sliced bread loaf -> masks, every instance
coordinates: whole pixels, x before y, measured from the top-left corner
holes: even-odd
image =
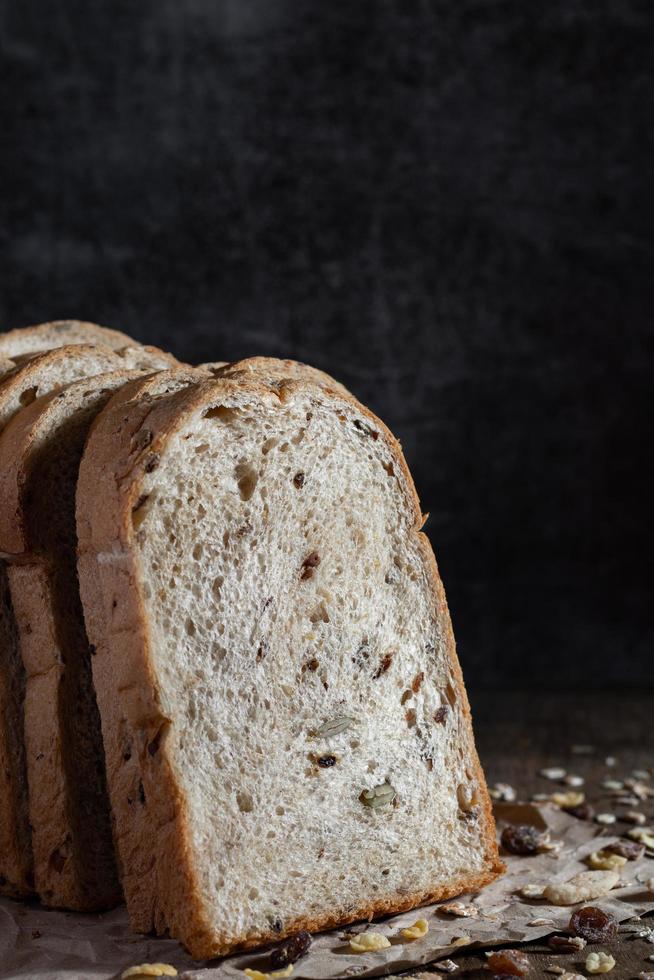
[[[27,784],[23,718],[25,687],[25,675],[19,650],[17,629],[6,562],[0,561],[0,892],[12,895],[28,895],[34,887],[33,858],[29,828]],[[127,368],[152,369],[170,364],[170,355],[133,346],[119,352],[104,348],[81,345],[38,354],[2,377],[0,385],[0,432],[14,416],[40,396],[73,380],[106,371]],[[11,535],[0,543],[0,550],[6,552],[17,551]],[[12,562],[18,576],[22,558],[15,553]],[[50,815],[44,812],[32,816],[37,821],[50,821]],[[16,516],[9,511],[7,524],[11,529]],[[36,752],[31,764],[43,761]],[[56,857],[53,864],[57,865],[61,862]]]
[[[210,381],[160,399],[146,410],[140,402],[106,407],[90,435],[81,466],[77,497],[80,576],[90,639],[97,647],[93,668],[100,709],[117,704],[106,718],[105,737],[118,738],[122,717],[128,720],[131,754],[138,753],[142,806],[159,849],[138,909],[127,899],[135,928],[172,932],[199,958],[284,937],[301,928],[315,930],[405,908],[479,887],[501,873],[490,806],[472,737],[469,709],[454,646],[447,605],[411,479],[398,444],[381,422],[349,396],[302,381],[266,385],[253,379]],[[108,773],[118,833],[128,835],[135,814],[116,771]],[[104,478],[109,492],[100,504],[95,488]]]
[[[0,334],[0,354],[9,357],[21,356],[68,345],[87,344],[101,345],[115,350],[134,345],[135,341],[124,333],[87,322],[75,320],[59,320],[11,330]]]

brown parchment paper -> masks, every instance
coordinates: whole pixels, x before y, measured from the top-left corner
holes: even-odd
[[[460,918],[438,911],[442,903],[382,920],[370,928],[367,923],[315,936],[309,954],[297,963],[292,977],[302,980],[330,980],[341,977],[373,977],[421,966],[458,952],[453,943],[457,937],[470,937],[472,947],[487,948],[505,943],[531,942],[567,927],[573,907],[554,907],[541,900],[525,900],[516,893],[527,882],[547,884],[555,880],[566,880],[586,868],[585,856],[617,838],[599,825],[575,819],[552,806],[501,804],[495,806],[499,832],[505,823],[529,823],[550,830],[552,839],[564,842],[558,854],[545,853],[530,857],[507,856],[507,875],[477,894],[463,898],[479,908],[478,918]],[[269,971],[268,953],[251,952],[204,964],[192,961],[176,941],[131,935],[124,907],[102,916],[57,912],[4,899],[0,901],[0,976],[5,980],[115,980],[126,967],[143,962],[166,962],[176,967],[182,980],[245,980],[244,967]],[[654,910],[654,895],[647,889],[647,881],[654,876],[654,861],[645,857],[620,869],[620,885],[607,896],[593,901],[622,921]],[[354,954],[347,943],[350,935],[371,928],[388,936],[392,947],[376,953]],[[426,938],[410,943],[402,942],[398,931],[420,917],[426,918],[430,928]],[[534,925],[534,920],[549,920],[547,924]]]

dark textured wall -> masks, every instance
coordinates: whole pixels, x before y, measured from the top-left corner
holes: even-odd
[[[255,353],[296,356],[333,372],[374,408],[401,437],[417,483],[448,593],[466,674],[471,684],[592,685],[654,683],[651,601],[651,438],[653,253],[651,0],[557,0],[544,4],[491,0],[295,3],[285,0],[120,0],[99,2],[1,2],[2,108],[0,167],[1,327],[73,314],[119,327],[189,359],[228,359]]]

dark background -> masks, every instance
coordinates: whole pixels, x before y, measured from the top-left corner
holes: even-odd
[[[256,353],[297,357],[332,372],[373,408],[401,438],[420,493],[450,602],[468,685],[590,689],[654,685],[650,573],[652,557],[652,311],[654,306],[652,0],[553,0],[547,4],[493,0],[293,3],[287,0],[119,0],[110,2],[0,2],[2,117],[0,129],[0,328],[73,315],[114,326],[190,360],[231,359]]]

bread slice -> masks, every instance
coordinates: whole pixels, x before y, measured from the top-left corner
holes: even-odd
[[[18,641],[18,633],[6,561],[0,562],[0,893],[16,896],[29,895],[34,887],[33,857],[28,820],[27,764],[23,734],[24,719],[25,676]],[[23,409],[43,394],[73,380],[110,370],[136,368],[143,370],[168,366],[173,359],[164,353],[133,346],[119,352],[104,348],[81,345],[39,354],[2,377],[0,385],[0,432]],[[11,531],[0,542],[0,551],[13,552],[11,576],[17,580],[29,574],[29,566],[19,567],[25,560],[12,537],[15,517],[10,508],[5,530]],[[36,827],[43,822],[53,826],[53,813],[33,812],[31,818]],[[25,597],[17,583],[13,587],[19,608]],[[37,759],[37,751],[29,762],[32,767],[45,761],[45,757]],[[8,474],[11,458],[6,457],[1,473]],[[49,857],[56,848],[46,848]],[[43,888],[44,901],[50,899]],[[51,900],[59,904],[54,893]]]
[[[129,346],[133,346],[136,342],[126,334],[91,323],[74,320],[59,320],[11,330],[0,334],[0,355],[14,357],[38,352],[68,345],[87,344],[100,345],[114,349],[119,349]]]
[[[207,381],[151,404],[107,405],[90,435],[81,466],[77,493],[79,570],[89,636],[98,649],[92,665],[100,708],[116,702],[103,724],[117,739],[122,717],[129,723],[131,755],[138,754],[142,808],[158,846],[154,866],[136,908],[127,896],[133,926],[178,936],[195,957],[208,957],[287,936],[300,928],[316,930],[402,909],[480,887],[501,873],[489,800],[473,741],[469,711],[443,591],[410,476],[397,443],[380,421],[350,397],[301,381],[265,384],[253,379]],[[118,833],[128,835],[135,812],[112,769],[112,801]],[[110,490],[101,504],[94,489],[102,478]]]
[[[121,804],[132,808],[129,822],[114,822],[114,837],[119,863],[123,891],[134,916],[138,918],[137,910],[144,907],[147,911],[142,918],[146,932],[150,927],[148,915],[152,899],[153,878],[159,842],[152,829],[148,810],[143,804],[143,786],[139,755],[127,715],[121,711],[121,702],[113,696],[107,685],[96,686],[101,717],[107,775],[113,814]],[[112,454],[114,424],[138,403],[141,419],[145,420],[158,400],[206,379],[207,372],[204,367],[196,370],[162,372],[130,381],[118,390],[111,399],[111,411],[102,413],[94,420],[92,428],[94,442],[99,451],[96,457],[99,486],[106,487],[114,478],[115,461]],[[91,562],[80,579],[81,593],[85,608],[87,635],[93,638],[94,656],[91,664],[101,663],[103,669],[111,669],[110,653],[106,640],[113,618],[113,610],[104,608],[95,562]],[[131,448],[136,459],[149,452],[148,431],[145,425]],[[70,499],[70,509],[74,510],[74,500]],[[83,555],[79,563],[86,564]]]

